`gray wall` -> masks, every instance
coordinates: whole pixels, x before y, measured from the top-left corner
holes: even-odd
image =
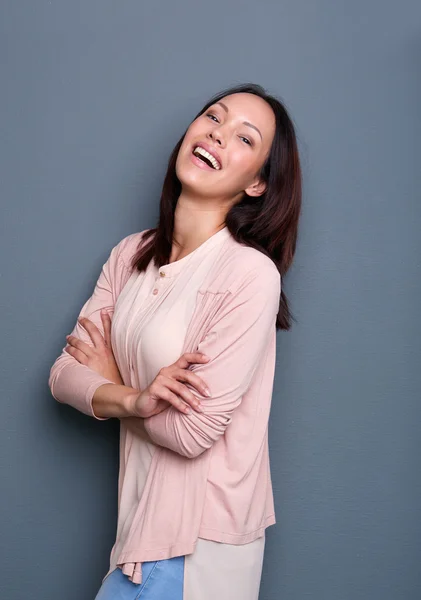
[[[271,457],[278,524],[268,530],[261,600],[418,600],[421,596],[420,374],[421,212],[420,126],[421,6],[418,1],[334,0],[176,2],[3,0],[0,5],[1,115],[1,366],[1,556],[0,597],[9,600],[92,600],[106,571],[116,523],[118,444],[118,421],[96,422],[52,400],[47,384],[49,371],[111,248],[124,236],[155,224],[161,184],[169,152],[193,115],[210,95],[233,82],[256,81],[282,97],[294,117],[302,153],[305,193],[299,243],[294,267],[286,279],[286,290],[298,322],[289,333],[278,333],[278,358],[270,430]]]

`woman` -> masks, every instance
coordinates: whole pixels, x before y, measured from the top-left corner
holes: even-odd
[[[248,84],[228,89],[213,97],[195,118],[172,152],[162,192],[158,227],[128,235],[115,246],[103,268],[94,291],[81,310],[79,320],[51,369],[49,384],[54,397],[99,420],[120,418],[120,460],[117,531],[107,574],[95,599],[154,600],[257,600],[259,591],[266,530],[275,520],[268,451],[268,424],[275,365],[276,329],[289,330],[291,317],[281,281],[291,264],[295,250],[301,201],[301,172],[294,127],[283,105],[259,86]]]

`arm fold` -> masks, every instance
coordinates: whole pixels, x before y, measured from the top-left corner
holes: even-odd
[[[205,397],[188,383],[185,385],[200,399],[204,413],[199,413],[193,410],[191,414],[185,414],[170,406],[162,412],[144,420],[146,431],[154,443],[172,450],[185,457],[193,458],[198,456],[213,445],[224,433],[231,421],[234,410],[240,405],[243,396],[250,386],[258,365],[265,352],[270,333],[275,327],[280,298],[280,275],[275,266],[266,265],[262,268],[250,271],[240,287],[233,292],[227,293],[226,298],[212,320],[204,337],[196,350],[207,354],[211,359],[208,363],[191,365],[190,369],[198,374],[209,386],[212,397]]]

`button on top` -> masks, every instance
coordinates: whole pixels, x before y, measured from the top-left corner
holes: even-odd
[[[165,277],[165,272],[164,271],[160,271],[159,273],[161,277]]]

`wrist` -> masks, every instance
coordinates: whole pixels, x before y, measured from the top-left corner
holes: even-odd
[[[132,390],[128,391],[125,396],[122,403],[124,412],[124,417],[131,417],[138,416],[136,410],[136,406],[140,394],[140,390],[136,390],[132,389]]]

